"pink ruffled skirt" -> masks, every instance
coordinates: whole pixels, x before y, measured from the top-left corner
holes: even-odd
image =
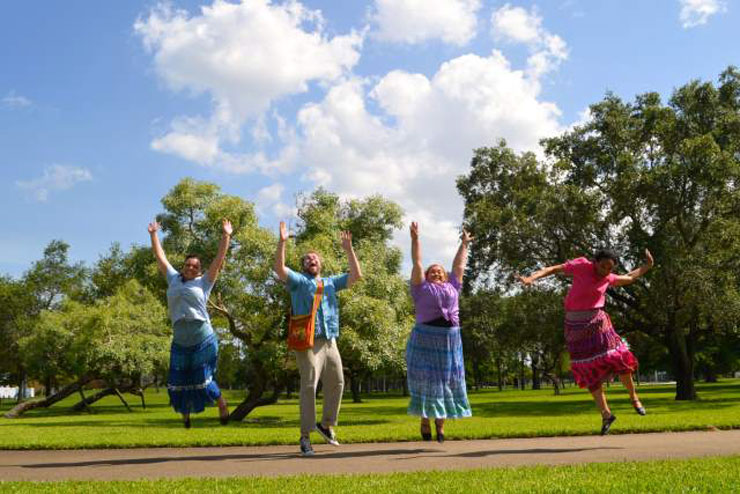
[[[579,387],[588,389],[592,391],[599,389],[603,382],[612,378],[617,375],[634,373],[638,367],[638,361],[629,349],[628,344],[615,331],[609,316],[602,308],[585,311],[567,311],[565,319],[565,338],[571,361],[571,370]]]

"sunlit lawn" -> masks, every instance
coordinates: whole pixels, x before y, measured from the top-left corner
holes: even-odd
[[[212,479],[180,479],[102,482],[88,481],[41,483],[23,482],[0,483],[1,492],[30,494],[43,492],[66,493],[94,493],[107,492],[143,494],[164,492],[173,493],[240,493],[244,492],[285,494],[319,492],[323,494],[369,493],[380,494],[393,492],[414,493],[463,493],[484,492],[511,493],[515,492],[540,493],[669,493],[681,492],[702,493],[730,493],[740,491],[740,456],[723,458],[575,465],[551,467],[545,466],[473,470],[465,471],[446,471],[361,475],[307,475],[272,478],[267,477]]]
[[[215,407],[194,418],[192,430],[185,430],[180,419],[168,406],[166,391],[148,390],[147,409],[143,410],[134,396],[129,398],[134,412],[127,412],[116,397],[109,397],[92,406],[94,413],[70,413],[69,408],[78,398],[73,397],[46,410],[34,410],[19,419],[0,418],[0,449],[113,448],[141,447],[296,444],[299,436],[299,420],[297,399],[282,399],[278,404],[257,409],[243,422],[220,426]],[[569,387],[559,396],[554,396],[552,390],[500,392],[493,390],[470,393],[474,417],[453,422],[447,426],[446,435],[451,439],[595,434],[600,426],[600,418],[587,391]],[[674,385],[641,386],[640,393],[649,415],[640,418],[632,409],[625,390],[619,385],[612,385],[607,394],[618,419],[612,428],[613,433],[690,430],[715,428],[740,428],[740,380],[727,380],[719,383],[698,385],[700,400],[695,402],[678,402],[674,400]],[[407,398],[399,396],[376,395],[364,398],[364,403],[353,404],[347,394],[340,415],[339,438],[343,443],[418,440],[418,419],[406,415]],[[226,392],[232,406],[239,401],[244,393]],[[6,411],[12,404],[4,399],[0,409]]]

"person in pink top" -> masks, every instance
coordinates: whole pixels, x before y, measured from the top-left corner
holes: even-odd
[[[606,435],[616,418],[609,408],[603,386],[603,382],[617,375],[629,392],[633,407],[641,416],[647,413],[637,395],[632,375],[637,370],[638,362],[625,341],[616,333],[609,316],[604,310],[606,292],[609,287],[630,285],[647,272],[653,265],[653,257],[646,248],[646,263],[625,275],[617,275],[612,272],[618,260],[617,255],[609,250],[603,249],[596,252],[593,260],[582,257],[570,260],[565,263],[540,269],[527,277],[517,277],[527,287],[537,279],[560,273],[572,277],[572,284],[565,299],[565,338],[571,360],[571,368],[577,384],[591,392],[602,416],[601,434]]]

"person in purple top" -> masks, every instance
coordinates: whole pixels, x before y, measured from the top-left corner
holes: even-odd
[[[411,279],[411,294],[415,305],[416,323],[409,338],[406,350],[407,376],[410,399],[408,414],[421,417],[420,429],[423,440],[432,440],[430,418],[434,418],[438,443],[444,442],[444,421],[448,418],[470,417],[472,414],[467,396],[459,321],[459,293],[467,260],[468,246],[472,239],[468,232],[463,231],[461,244],[453,262],[452,272],[448,273],[441,264],[433,264],[424,271],[422,263],[418,223],[414,222],[410,226],[413,265]]]

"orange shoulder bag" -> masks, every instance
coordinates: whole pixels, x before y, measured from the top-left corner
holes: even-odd
[[[313,303],[310,314],[304,315],[291,315],[289,322],[287,345],[289,350],[303,351],[312,348],[314,344],[315,324],[316,316],[323,293],[324,286],[323,280],[319,280],[316,292],[314,296]]]

